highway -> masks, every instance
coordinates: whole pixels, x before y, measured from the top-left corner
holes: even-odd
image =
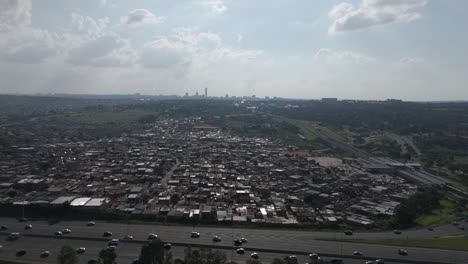
[[[75,247],[82,246],[88,249],[81,259],[96,258],[97,254],[105,245],[110,238],[104,238],[103,233],[110,230],[113,234],[111,238],[122,239],[127,233],[134,237],[133,243],[122,243],[118,247],[119,263],[129,263],[138,256],[141,245],[146,239],[149,233],[155,233],[164,241],[180,246],[173,249],[175,257],[182,257],[185,244],[219,247],[227,252],[228,258],[233,255],[235,260],[249,258],[250,251],[244,257],[231,253],[232,241],[237,238],[244,237],[249,241],[243,247],[258,250],[264,260],[278,256],[283,257],[291,252],[297,255],[316,252],[325,256],[338,255],[351,255],[356,250],[362,252],[366,257],[359,260],[347,260],[346,263],[362,263],[366,260],[379,258],[400,260],[404,263],[411,263],[415,261],[449,263],[465,263],[468,258],[468,252],[417,248],[406,248],[409,252],[408,256],[401,256],[397,254],[398,247],[388,246],[347,243],[332,241],[320,241],[315,239],[319,238],[338,239],[352,238],[373,239],[403,239],[430,238],[445,235],[460,235],[466,232],[452,225],[447,225],[435,228],[433,232],[425,229],[406,230],[400,236],[391,232],[379,233],[360,233],[356,232],[351,236],[346,236],[341,232],[317,232],[286,230],[254,229],[178,226],[148,225],[133,225],[99,222],[93,227],[86,226],[86,222],[78,221],[63,221],[56,224],[50,224],[46,221],[32,221],[26,222],[34,227],[30,230],[24,230],[25,223],[21,223],[12,218],[0,218],[0,225],[7,225],[9,229],[1,233],[4,237],[11,232],[20,232],[23,236],[16,241],[10,242],[0,238],[0,245],[4,246],[0,259],[18,259],[14,255],[17,249],[22,248],[32,251],[20,259],[40,263],[48,260],[39,259],[39,252],[46,250],[57,252],[63,244],[68,243]],[[54,232],[66,228],[72,229],[72,233],[58,238],[53,237]],[[201,233],[201,238],[190,238],[190,231],[196,231]],[[212,242],[212,236],[219,235],[223,241],[216,243]],[[48,258],[55,262],[55,254]],[[282,250],[281,254],[274,254]]]

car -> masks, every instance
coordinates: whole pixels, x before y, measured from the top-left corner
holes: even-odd
[[[374,262],[377,264],[384,264],[385,263],[384,259],[378,259]]]
[[[21,249],[16,252],[16,256],[23,256],[27,253],[25,249]]]
[[[4,225],[3,224],[0,228],[1,231],[4,231],[8,229],[8,227]]]
[[[108,245],[106,249],[109,251],[115,251],[116,250],[116,246],[112,245],[109,245],[109,247]]]
[[[95,224],[95,221],[88,221],[86,225],[89,226],[95,226],[96,222]]]
[[[71,232],[71,230],[67,228],[68,229],[63,229],[62,232],[64,234],[70,234]]]
[[[234,245],[237,246],[241,246],[242,244],[242,243],[239,239],[235,239],[237,240],[234,240]]]
[[[237,250],[236,248],[236,253],[241,254],[239,255],[243,255],[245,252],[246,251],[242,248],[238,248]]]
[[[309,253],[309,258],[312,260],[319,260],[320,258],[317,253],[311,253],[310,255]]]
[[[18,221],[21,222],[25,222],[29,220],[29,219],[22,217],[23,218],[19,218]]]
[[[63,235],[62,231],[58,231],[54,232],[54,235],[59,236]]]
[[[3,250],[3,246],[1,244],[0,246],[0,252],[4,251]]]
[[[81,254],[85,252],[86,250],[86,248],[84,247],[80,247],[76,249],[76,253],[79,254]]]
[[[159,235],[153,234],[155,233],[151,233],[149,234],[147,239],[149,240],[153,240],[159,237],[157,236]]]
[[[375,262],[370,260],[371,261],[366,261],[365,264],[375,264]]]
[[[32,229],[32,225],[28,224],[30,225],[25,225],[24,228],[25,230],[29,230]]]
[[[119,243],[119,239],[112,239],[112,240],[108,242],[108,246],[117,246]]]
[[[214,236],[213,238],[213,242],[221,242],[221,238],[218,236]]]
[[[164,249],[169,250],[171,249],[172,245],[169,243],[167,243],[163,245]]]
[[[431,228],[426,229],[429,231],[433,231],[435,229]]]
[[[394,234],[401,234],[402,233],[401,230],[394,230]]]
[[[133,240],[133,236],[131,235],[127,235],[123,238],[126,240]]]
[[[355,256],[362,256],[362,253],[358,251],[354,251],[353,254]]]
[[[344,233],[346,235],[353,235],[353,231],[351,230],[345,230]]]
[[[247,243],[248,242],[246,238],[243,237],[239,239],[242,243]]]
[[[342,264],[345,262],[341,259],[334,258],[330,260],[329,263],[334,264]]]
[[[90,261],[89,259],[87,263],[90,264],[97,264],[98,262],[98,260],[94,259],[90,259]]]
[[[254,252],[252,253],[251,254],[251,258],[255,259],[259,259],[259,257],[258,253]]]
[[[198,232],[191,232],[191,238],[199,238],[200,237],[200,233]]]
[[[296,260],[297,262],[297,256],[295,255],[291,255],[287,256],[288,261],[289,260],[294,260],[292,261]]]
[[[134,259],[133,261],[132,259],[132,264],[141,264],[139,259]]]
[[[13,232],[9,234],[8,239],[10,240],[14,240],[19,238],[20,237],[20,233],[17,232]]]
[[[50,252],[48,251],[43,251],[42,253],[41,251],[40,257],[42,258],[46,258],[50,256]]]
[[[107,237],[112,236],[112,232],[108,231],[105,231],[103,234],[104,237]]]
[[[398,249],[398,254],[403,255],[408,255],[408,252],[406,250],[402,249]]]

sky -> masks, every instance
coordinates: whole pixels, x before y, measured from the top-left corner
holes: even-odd
[[[310,99],[329,97],[349,99],[458,100],[468,100],[468,15],[468,1],[464,0],[132,0],[0,0],[0,93],[16,93],[21,94],[42,93],[179,95],[203,93],[206,86],[210,96],[241,96],[248,95]]]

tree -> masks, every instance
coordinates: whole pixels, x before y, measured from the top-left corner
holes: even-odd
[[[165,255],[164,244],[159,238],[157,238],[148,243],[143,245],[140,254],[139,259],[139,263],[144,264],[165,264],[164,259]]]
[[[57,257],[57,260],[58,264],[74,264],[78,263],[79,260],[76,254],[76,253],[75,249],[68,245],[63,245]]]
[[[102,249],[99,254],[99,263],[102,264],[114,264],[116,263],[115,260],[117,256],[115,252],[107,249]]]

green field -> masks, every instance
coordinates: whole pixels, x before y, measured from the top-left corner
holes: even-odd
[[[443,224],[452,222],[452,221],[456,220],[455,210],[455,206],[451,201],[447,200],[441,200],[440,203],[440,207],[436,209],[435,209],[429,214],[424,215],[419,217],[416,219],[416,223],[420,226],[427,226]]]
[[[113,111],[91,112],[87,112],[71,114],[64,117],[71,121],[84,124],[99,124],[122,123],[127,123],[144,122],[142,121],[153,119],[157,117],[159,113],[143,110],[138,109],[134,110]]]
[[[420,239],[398,240],[389,239],[387,240],[371,240],[357,239],[353,239],[339,240],[343,242],[354,243],[370,244],[385,245],[393,246],[410,247],[433,248],[440,249],[455,250],[468,251],[468,236],[453,236],[451,237],[443,237],[431,239]]]

